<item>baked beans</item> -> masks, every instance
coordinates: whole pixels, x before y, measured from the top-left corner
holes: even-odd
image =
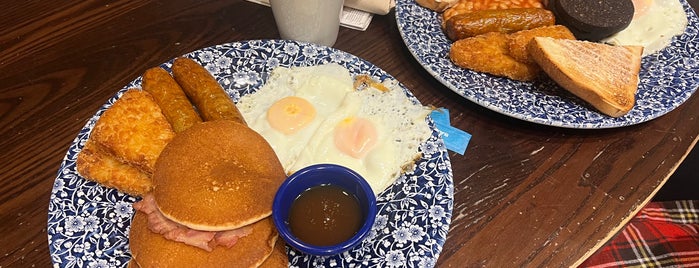
[[[459,2],[450,8],[444,11],[443,16],[443,23],[453,16],[473,11],[491,9],[527,8],[543,8],[544,6],[541,0],[459,0]]]

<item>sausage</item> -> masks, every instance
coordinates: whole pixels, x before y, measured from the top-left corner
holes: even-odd
[[[183,57],[175,59],[172,68],[173,75],[175,79],[195,105],[203,119],[206,121],[220,120],[221,119],[235,121],[247,125],[242,115],[228,95],[217,81],[204,67],[193,60],[188,58]]]
[[[149,68],[144,74],[142,81],[142,89],[151,94],[160,107],[163,113],[175,132],[178,133],[197,123],[202,122],[202,120],[196,111],[180,86],[167,71],[159,67]]]
[[[517,31],[531,29],[544,26],[554,25],[555,18],[552,12],[542,8],[515,8],[511,9],[480,10],[454,16],[447,21],[446,26],[447,36],[454,41],[490,32],[512,33]]]

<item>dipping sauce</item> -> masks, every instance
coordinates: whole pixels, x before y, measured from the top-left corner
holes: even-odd
[[[319,185],[311,188],[302,193],[293,203],[290,209],[288,223],[292,233],[299,239],[308,244],[319,246],[331,246],[347,240],[354,236],[361,227],[363,220],[363,215],[358,200],[353,195],[349,194],[339,187],[332,185]]]

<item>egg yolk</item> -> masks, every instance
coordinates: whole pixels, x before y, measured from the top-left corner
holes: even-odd
[[[646,14],[653,4],[653,0],[632,0],[634,7],[635,10],[634,15],[634,19],[637,18],[644,16]]]
[[[269,109],[267,113],[267,119],[271,127],[287,135],[292,134],[303,128],[313,120],[316,115],[316,111],[312,104],[306,100],[302,98],[294,96],[290,96],[281,99],[274,103]]]
[[[336,127],[334,133],[334,144],[340,151],[352,157],[359,159],[364,157],[376,146],[378,137],[376,129],[371,121],[363,118],[348,117],[341,121]]]

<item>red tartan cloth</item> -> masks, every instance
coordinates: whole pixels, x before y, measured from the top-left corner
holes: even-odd
[[[609,267],[699,267],[699,200],[689,201],[652,202],[647,205],[618,233],[600,249],[579,266],[600,268]]]

